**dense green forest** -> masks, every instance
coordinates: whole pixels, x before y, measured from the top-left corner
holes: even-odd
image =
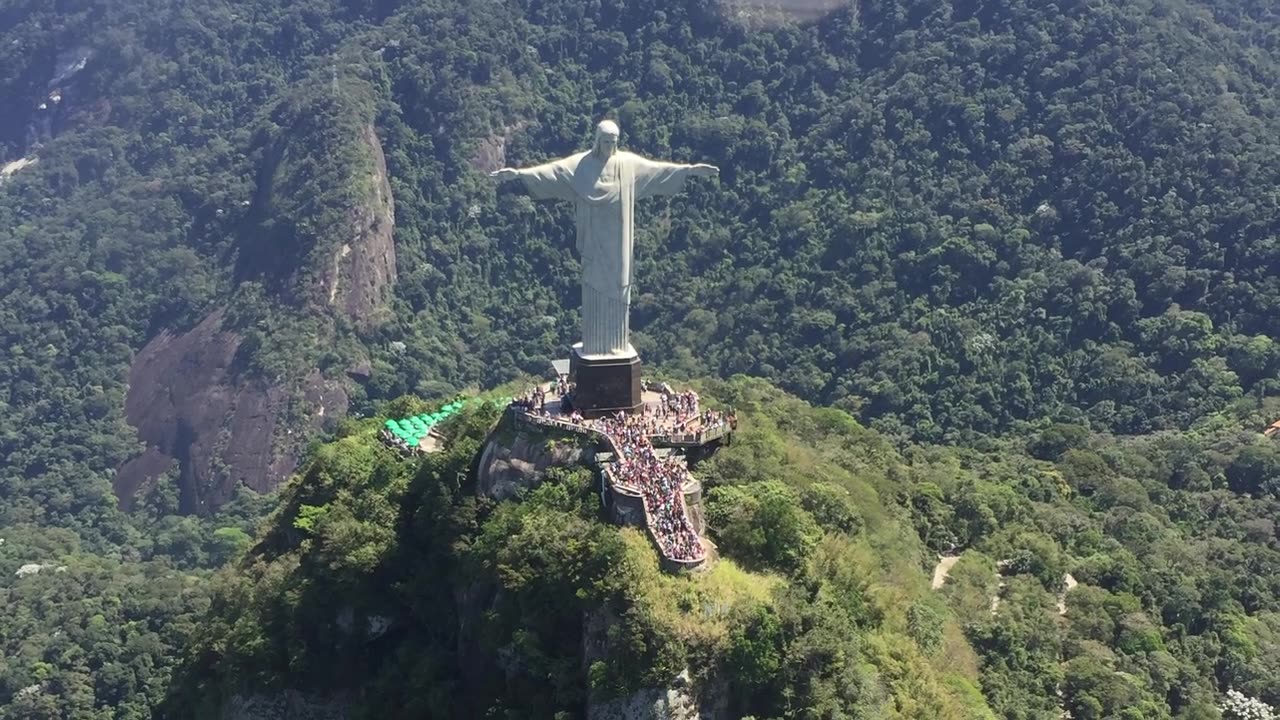
[[[840,409],[840,432],[874,435],[886,454],[872,462],[876,497],[855,494],[860,514],[897,513],[904,533],[856,552],[874,603],[846,613],[861,665],[804,697],[850,716],[872,717],[892,697],[901,717],[921,716],[892,667],[946,688],[921,694],[964,716],[968,682],[1000,717],[1048,717],[1061,699],[1076,717],[1208,717],[1227,688],[1280,705],[1274,510],[1280,484],[1276,449],[1255,434],[1277,414],[1280,275],[1280,18],[1270,3],[1241,0],[982,1],[864,0],[807,23],[759,23],[742,3],[691,2],[243,0],[182,4],[164,0],[0,0],[0,168],[23,157],[37,161],[0,178],[0,391],[0,717],[147,717],[168,691],[170,671],[207,609],[232,590],[209,573],[244,551],[278,498],[246,492],[211,517],[181,517],[175,488],[161,481],[122,512],[110,485],[115,469],[142,448],[123,411],[131,358],[162,330],[184,331],[219,307],[246,340],[235,371],[289,384],[310,367],[331,375],[366,357],[371,371],[351,386],[352,412],[369,416],[406,392],[430,399],[540,371],[575,338],[577,273],[568,208],[536,203],[483,177],[499,159],[524,165],[583,148],[598,117],[617,117],[627,150],[722,167],[721,179],[640,207],[633,340],[648,362],[677,377],[755,375],[812,404]],[[394,199],[398,279],[390,314],[365,327],[323,315],[272,280],[323,247],[352,192],[336,170],[366,122],[381,140]],[[743,463],[712,477],[725,501],[711,519],[727,550],[751,536],[732,508],[799,502],[807,481]],[[943,595],[875,595],[876,558],[910,555],[925,572],[934,551],[964,550]],[[822,588],[824,556],[756,547],[736,547],[733,560]],[[795,675],[737,666],[744,694],[762,717],[792,713],[781,699],[804,696]],[[805,624],[820,594],[764,602],[775,617],[737,618],[728,633]],[[946,647],[978,658],[952,682],[943,660],[899,659],[904,631],[926,656],[935,623],[948,627]],[[286,194],[268,209],[256,202],[281,138],[288,138]],[[1063,571],[1082,583],[1071,595],[1091,622],[1053,619],[1052,600]],[[264,680],[281,669],[267,648],[232,647]],[[513,512],[577,513],[571,498],[548,497]],[[985,610],[997,561],[1007,576],[999,615]],[[634,601],[621,584],[592,597],[620,608]],[[820,439],[788,428],[769,447]],[[564,707],[585,687],[571,682],[547,707]],[[826,553],[852,528],[821,528]],[[711,652],[682,637],[672,653]],[[800,662],[788,640],[776,662]]]
[[[1247,429],[1260,415],[1239,404],[1237,413],[1207,417],[1187,431],[1137,441],[1094,436],[1078,425],[1049,426],[1025,442],[1001,441],[979,448],[910,445],[902,449],[838,409],[813,407],[759,380],[700,383],[707,401],[737,407],[742,423],[732,444],[695,468],[707,491],[707,514],[722,558],[704,576],[663,576],[646,538],[602,523],[590,473],[558,470],[519,502],[498,503],[474,494],[473,459],[498,410],[488,406],[450,423],[451,451],[411,464],[376,440],[377,420],[348,423],[285,490],[278,508],[250,552],[218,578],[210,618],[197,633],[165,709],[171,717],[215,717],[231,696],[285,687],[331,699],[355,717],[575,717],[584,705],[663,683],[687,666],[695,681],[723,692],[730,717],[913,718],[1059,718],[1064,708],[1077,718],[1219,718],[1219,689],[1231,688],[1267,703],[1280,704],[1280,550],[1275,541],[1276,490],[1255,484],[1280,472],[1280,450]],[[601,659],[583,666],[584,614],[612,618]],[[928,589],[937,551],[963,551],[940,590]]]

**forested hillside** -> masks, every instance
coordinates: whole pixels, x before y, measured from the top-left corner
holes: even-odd
[[[1060,502],[1096,520],[1091,532],[1045,520],[1067,566],[1114,542],[1145,563],[1155,546],[1198,548],[1167,563],[1191,580],[1075,573],[1080,582],[1125,595],[1106,607],[1117,624],[1052,641],[1028,635],[967,635],[983,659],[983,692],[1001,716],[1049,707],[1059,685],[1051,655],[1115,664],[1149,706],[1182,713],[1231,686],[1279,702],[1274,686],[1270,506],[1280,488],[1273,446],[1250,439],[1276,413],[1264,400],[1280,391],[1280,194],[1280,18],[1270,3],[1245,0],[990,1],[864,0],[796,21],[748,2],[228,0],[193,4],[159,0],[9,0],[0,4],[0,530],[0,598],[10,611],[0,634],[0,716],[144,717],[163,694],[176,651],[210,598],[205,572],[239,553],[275,499],[237,488],[271,489],[347,411],[367,416],[406,392],[430,399],[540,371],[576,337],[577,270],[569,210],[493,185],[483,173],[581,150],[600,116],[619,120],[624,148],[651,156],[720,165],[721,179],[640,207],[633,330],[645,361],[679,377],[757,375],[809,402],[841,408],[904,453],[916,443],[982,448],[995,468],[1029,443],[1076,489]],[[951,528],[964,496],[942,478],[901,498],[925,546],[978,548],[956,568],[1008,559],[1013,547]],[[1159,669],[1108,640],[1137,609],[1160,628]],[[157,382],[147,395],[174,404],[139,417],[125,411],[140,379]],[[1115,688],[1092,694],[1106,709],[1133,705]],[[1041,504],[1054,499],[1011,480],[1014,495]],[[164,346],[189,348],[149,371]],[[1103,453],[1138,447],[1143,462]],[[182,388],[183,368],[206,384]],[[1193,448],[1165,448],[1189,433]]]
[[[756,379],[701,384],[706,402],[737,407],[741,424],[732,444],[694,468],[706,491],[708,520],[721,557],[707,574],[664,576],[651,545],[634,529],[617,529],[600,520],[598,489],[587,471],[560,468],[517,502],[497,502],[475,492],[474,458],[498,408],[484,406],[449,424],[450,452],[411,463],[377,441],[375,419],[348,424],[284,491],[280,506],[250,552],[218,579],[210,618],[200,628],[165,707],[170,717],[217,717],[229,706],[267,705],[286,688],[314,707],[355,716],[552,718],[580,716],[644,688],[669,685],[680,672],[723,717],[916,718],[1086,718],[1247,720],[1217,709],[1224,688],[1280,705],[1280,552],[1274,537],[1280,450],[1239,426],[1257,421],[1257,414],[1207,417],[1190,430],[1135,442],[1094,436],[1075,425],[1049,427],[1026,443],[1002,442],[975,449],[911,446],[902,450],[837,409],[812,407]],[[963,551],[947,576],[937,576],[937,552]]]

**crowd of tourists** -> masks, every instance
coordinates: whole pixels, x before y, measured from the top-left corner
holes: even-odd
[[[648,512],[650,529],[665,557],[680,561],[698,560],[704,552],[698,535],[685,513],[683,490],[690,473],[682,460],[658,456],[649,440],[650,436],[669,431],[671,424],[699,417],[697,394],[690,392],[667,395],[652,411],[647,405],[644,412],[632,415],[621,412],[601,418],[588,419],[575,409],[554,418],[579,427],[587,428],[608,437],[616,456],[610,468],[610,479],[626,489],[639,494]],[[547,391],[539,386],[512,400],[512,405],[537,416],[552,417],[547,407]],[[568,384],[563,382],[551,389],[555,392],[572,390]],[[567,407],[562,395],[560,407]]]
[[[728,413],[711,410],[700,410],[699,398],[696,392],[691,390],[679,393],[670,392],[664,393],[661,402],[657,404],[653,411],[660,420],[650,435],[679,431],[698,433],[714,429],[722,425],[727,425],[732,429],[736,429],[736,414],[731,409]],[[647,405],[644,412],[650,412]]]
[[[658,416],[678,427],[682,426],[698,415],[699,401],[698,395],[694,390],[676,393],[663,393],[661,400],[656,407],[656,412]]]
[[[690,476],[683,460],[659,457],[649,441],[654,419],[643,415],[629,415],[620,412],[615,416],[589,420],[578,417],[575,421],[608,436],[617,454],[610,473],[613,481],[640,494],[649,514],[650,528],[666,557],[681,561],[697,560],[703,553],[699,537],[685,513],[683,489]]]
[[[547,392],[540,386],[535,386],[512,400],[511,405],[518,407],[526,411],[541,414],[546,413],[546,406]]]
[[[702,412],[697,416],[699,429],[709,429],[714,428],[723,424],[727,424],[732,429],[736,429],[737,424],[736,413],[731,410],[727,413],[721,411],[707,410]]]

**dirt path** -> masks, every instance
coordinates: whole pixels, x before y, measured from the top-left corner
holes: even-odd
[[[1059,615],[1065,615],[1067,611],[1066,600],[1066,594],[1076,587],[1078,584],[1074,577],[1069,572],[1063,575],[1063,589],[1059,594],[1057,604]]]
[[[996,592],[991,599],[990,612],[992,616],[997,615],[1002,598],[1001,595],[1006,587],[1006,585],[1001,576],[997,573],[996,577],[997,581],[997,587]]]
[[[936,591],[944,586],[950,571],[959,560],[961,556],[945,556],[939,555],[937,563],[933,571],[931,583],[931,589]],[[1057,607],[1059,615],[1065,615],[1067,611],[1066,600],[1066,595],[1079,584],[1069,572],[1063,575],[1063,587],[1057,598]],[[996,576],[998,584],[997,593],[991,598],[990,614],[997,614],[1001,599],[1000,593],[1006,586],[998,572]]]
[[[938,556],[939,561],[934,569],[931,584],[931,590],[937,590],[943,587],[950,571],[960,558],[960,556],[942,556]]]
[[[440,437],[431,432],[429,432],[420,439],[418,449],[425,453],[433,453],[443,450],[443,443]]]

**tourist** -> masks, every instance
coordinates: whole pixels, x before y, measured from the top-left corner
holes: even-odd
[[[538,385],[512,401],[512,406],[526,413],[586,430],[609,446],[615,459],[606,470],[610,482],[620,491],[640,497],[646,511],[649,529],[664,556],[677,561],[698,561],[705,555],[701,541],[685,510],[683,492],[691,477],[683,461],[675,458],[659,458],[650,438],[672,435],[677,429],[691,431],[695,439],[702,433],[726,425],[736,428],[736,417],[731,408],[728,413],[701,409],[698,395],[695,391],[675,392],[666,387],[660,401],[651,406],[646,404],[638,414],[627,414],[621,411],[602,418],[587,419],[570,403],[574,387],[563,375],[545,388]],[[559,396],[558,410],[553,413],[547,403],[548,390]]]

